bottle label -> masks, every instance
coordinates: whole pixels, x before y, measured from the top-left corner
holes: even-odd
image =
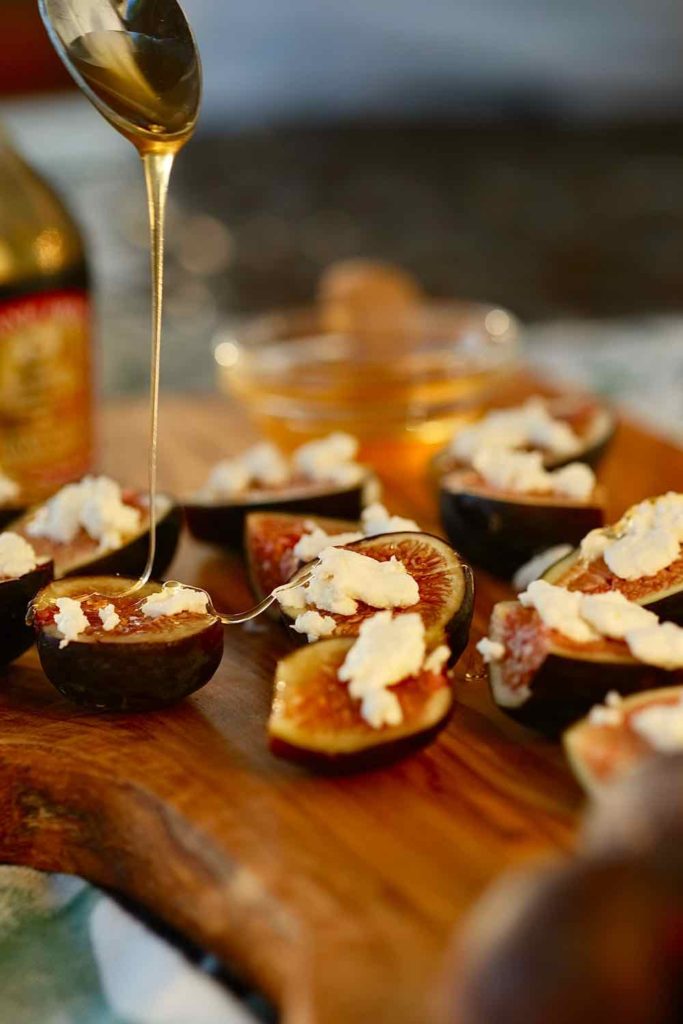
[[[0,302],[0,470],[22,486],[22,499],[38,500],[68,481],[82,475],[90,466],[92,451],[90,308],[88,296],[84,290],[75,288],[28,295]]]

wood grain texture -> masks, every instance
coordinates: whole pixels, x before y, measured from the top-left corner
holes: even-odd
[[[64,701],[43,678],[33,651],[9,669],[0,692],[0,860],[80,874],[131,895],[244,972],[279,1004],[285,1024],[426,1024],[433,1019],[432,996],[450,933],[482,888],[505,867],[531,855],[570,847],[581,799],[558,747],[507,721],[491,704],[484,681],[464,675],[474,663],[468,651],[457,668],[457,708],[449,728],[432,747],[388,770],[342,779],[317,778],[268,755],[265,734],[273,667],[290,642],[280,625],[264,621],[227,632],[225,657],[216,678],[201,692],[171,711],[140,716],[85,714]],[[248,441],[243,423],[221,399],[165,398],[162,411],[161,485],[175,493],[197,486],[211,461]],[[601,475],[611,491],[613,515],[640,497],[683,485],[683,453],[633,426],[623,425]],[[103,427],[103,468],[132,484],[144,484],[145,403],[123,403],[106,408]],[[185,539],[172,576],[211,589],[218,606],[234,610],[252,603],[239,562]],[[396,467],[388,467],[391,507],[433,526],[434,504],[427,484],[404,480]],[[508,591],[480,573],[473,642],[485,631],[491,604]]]

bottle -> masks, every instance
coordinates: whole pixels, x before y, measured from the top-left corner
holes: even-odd
[[[80,231],[54,190],[19,156],[0,127],[0,472],[18,484],[21,504],[41,500],[66,482],[81,476],[90,468],[93,453],[91,319],[88,272]]]

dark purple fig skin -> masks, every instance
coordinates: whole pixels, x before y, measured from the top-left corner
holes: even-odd
[[[446,713],[437,723],[396,740],[383,741],[372,747],[353,753],[327,755],[320,751],[315,751],[291,744],[278,737],[269,737],[269,749],[273,755],[290,761],[318,774],[331,775],[343,775],[375,770],[386,767],[419,751],[430,744],[447,725],[453,713],[455,703],[453,699]]]
[[[567,727],[587,714],[594,705],[602,702],[610,691],[617,690],[622,696],[673,684],[672,673],[636,662],[600,661],[586,657],[573,656],[573,652],[551,650],[536,671],[530,683],[531,696],[519,707],[507,707],[497,702],[494,687],[490,686],[492,699],[505,714],[522,724],[552,738],[557,738]],[[495,627],[496,608],[489,635],[494,639],[499,639],[500,635]],[[494,663],[489,666],[489,683],[500,668]]]
[[[223,656],[223,627],[219,620],[214,620],[194,634],[174,641],[143,641],[133,643],[71,641],[65,648],[59,649],[60,637],[37,628],[37,648],[43,671],[52,684],[68,699],[89,710],[124,711],[144,711],[162,708],[180,701],[206,684],[216,672]]]
[[[663,597],[656,596],[662,593],[661,589],[653,591],[652,595],[646,595],[637,599],[637,602],[657,614],[660,619],[673,622],[679,625],[683,625],[683,577],[676,586],[669,588],[669,592]],[[579,555],[578,548],[564,557],[547,569],[542,578],[556,585],[573,565]]]
[[[237,502],[226,504],[208,504],[186,503],[184,509],[188,527],[194,538],[207,543],[236,550],[242,546],[246,516],[251,513],[262,512],[285,512],[342,519],[358,520],[362,510],[365,481],[349,489],[307,494],[292,498],[283,493],[281,497],[260,501]]]
[[[465,490],[455,491],[442,485],[439,496],[441,520],[449,540],[472,563],[503,579],[508,579],[533,556],[558,544],[577,545],[590,530],[604,525],[604,510],[598,505],[554,505],[549,501],[532,501],[516,502]]]
[[[33,643],[35,638],[33,629],[26,624],[26,616],[29,603],[41,589],[50,583],[53,577],[53,565],[51,561],[38,566],[32,571],[18,578],[0,582],[0,666],[5,666],[25,652]]]

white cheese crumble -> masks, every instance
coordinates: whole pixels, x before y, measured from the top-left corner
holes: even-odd
[[[420,527],[413,520],[390,515],[385,507],[379,503],[373,503],[364,509],[361,516],[361,532],[347,532],[336,534],[329,534],[312,521],[304,523],[306,531],[294,547],[293,554],[300,562],[312,561],[328,546],[345,546],[367,537],[393,532],[420,532]]]
[[[310,532],[304,533],[293,549],[294,556],[301,562],[313,561],[321,551],[330,546],[343,546],[362,539],[363,534],[359,532],[349,532],[330,535],[324,530],[310,523]]]
[[[109,603],[99,610],[99,616],[103,629],[108,632],[114,630],[120,622],[120,618],[113,604]]]
[[[124,503],[120,486],[117,482],[105,476],[95,477],[88,476],[77,483],[67,485],[40,507],[27,526],[26,531],[30,536],[47,538],[58,543],[68,543],[74,540],[82,527],[93,540],[99,541],[101,551],[119,547],[125,539],[136,532],[140,524],[140,513],[138,509]]]
[[[525,590],[531,582],[540,578],[552,565],[572,552],[573,548],[568,544],[561,544],[549,548],[533,557],[516,571],[512,581],[515,590],[519,592]]]
[[[55,626],[63,638],[58,647],[63,649],[72,641],[77,639],[79,635],[87,629],[89,625],[88,619],[83,612],[80,600],[65,597],[55,600],[58,611],[54,617]]]
[[[411,606],[417,603],[420,597],[418,584],[399,560],[394,557],[387,561],[379,561],[351,550],[328,546],[320,552],[319,560],[313,567],[310,580],[300,587],[288,589],[278,600],[292,607],[304,609],[307,604],[321,610],[343,615],[353,615],[357,610],[359,601],[380,609]]]
[[[38,564],[35,552],[29,543],[21,536],[12,532],[0,533],[0,578],[7,579],[12,579],[20,577],[34,570]]]
[[[580,439],[565,421],[553,418],[545,401],[535,396],[520,406],[492,411],[479,421],[457,433],[451,443],[450,450],[458,459],[471,463],[476,453],[488,449],[516,449],[533,448],[542,449],[558,456],[569,457],[582,448]]]
[[[322,615],[316,610],[310,609],[297,616],[297,617],[291,628],[295,631],[302,634],[306,634],[308,642],[313,642],[332,635],[336,627],[335,619],[331,616]]]
[[[590,532],[581,543],[580,556],[583,561],[590,562],[602,557],[612,572],[621,579],[632,580],[655,575],[673,563],[680,556],[680,545],[683,540],[683,495],[670,492],[660,497],[642,502],[634,506],[613,526]]]
[[[577,591],[571,592],[542,580],[536,580],[518,597],[522,606],[535,608],[544,624],[548,627],[579,643],[589,642],[601,637],[625,641],[632,656],[643,663],[668,670],[683,668],[683,628],[669,622],[660,623],[655,614],[615,592],[587,595]]]
[[[656,750],[665,753],[670,753],[683,749],[683,696],[678,702],[669,704],[659,703],[654,703],[636,711],[630,716],[631,727]]]
[[[503,660],[506,652],[505,646],[501,642],[493,640],[487,637],[482,637],[476,645],[476,649],[480,654],[486,664],[499,662]]]
[[[287,483],[291,475],[289,466],[285,458],[276,446],[268,442],[259,442],[234,458],[221,461],[214,466],[198,496],[206,500],[217,500],[239,496],[252,487],[277,487]]]
[[[547,471],[544,467],[541,452],[526,452],[495,448],[481,450],[475,453],[472,460],[473,467],[488,484],[496,489],[518,493],[552,494],[578,501],[587,501],[593,491],[596,483],[594,472],[586,465],[576,462],[555,471]]]
[[[295,471],[313,481],[329,482],[343,486],[351,486],[359,482],[364,474],[363,467],[354,461],[358,451],[358,440],[351,435],[341,432],[335,432],[323,438],[309,442],[301,446],[293,453],[292,460]]]
[[[663,622],[632,629],[626,633],[626,641],[633,656],[646,664],[669,670],[673,670],[683,667],[683,628],[669,622]]]
[[[167,582],[162,589],[146,598],[140,606],[144,615],[153,618],[175,615],[184,612],[203,614],[208,611],[208,596],[204,591],[186,586],[173,582]]]
[[[571,592],[542,580],[535,580],[519,597],[520,603],[525,607],[534,607],[546,626],[579,643],[588,642],[596,639],[598,635],[582,616],[580,611],[582,595],[580,592]]]
[[[402,710],[397,698],[388,688],[419,672],[425,659],[425,626],[418,614],[410,613],[393,618],[390,612],[380,612],[362,623],[357,640],[350,649],[338,672],[339,679],[349,683],[349,692],[352,697],[361,701],[361,714],[372,727],[378,729],[385,725],[399,725],[402,720]]]
[[[619,640],[624,639],[629,631],[658,624],[658,617],[654,613],[627,599],[622,593],[614,591],[590,595],[581,595],[580,614],[588,623],[604,637]]]
[[[588,719],[591,725],[603,727],[615,727],[620,725],[623,720],[623,699],[616,691],[610,691],[605,698],[604,704],[594,706],[589,712]]]
[[[394,532],[420,532],[420,527],[414,520],[395,515],[391,515],[382,503],[376,502],[366,506],[361,515],[361,526],[365,536],[374,536]]]
[[[19,485],[13,480],[0,471],[0,505],[7,505],[14,501],[19,497],[20,491]]]
[[[438,646],[426,657],[422,666],[423,671],[429,673],[440,674],[443,670],[450,656],[451,652],[447,645],[443,644]]]

